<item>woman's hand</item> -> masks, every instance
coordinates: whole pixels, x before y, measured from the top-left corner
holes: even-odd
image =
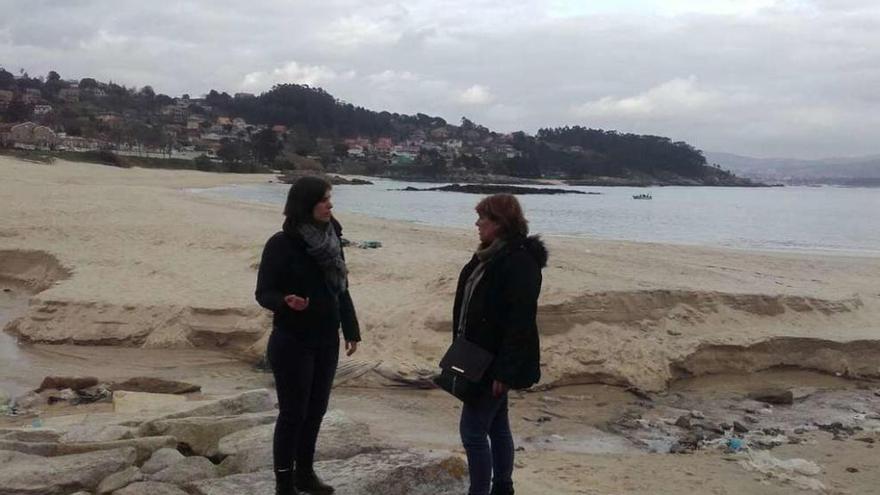
[[[509,387],[505,384],[494,379],[492,386],[492,394],[494,398],[498,398],[508,391]]]
[[[295,311],[302,311],[308,308],[309,302],[309,297],[303,298],[293,294],[284,297],[285,302],[289,307]]]
[[[358,346],[358,342],[356,341],[345,341],[345,343],[346,355],[349,356],[353,355],[357,350]]]

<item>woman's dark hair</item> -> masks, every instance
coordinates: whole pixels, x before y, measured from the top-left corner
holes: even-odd
[[[495,194],[486,197],[479,202],[474,210],[480,215],[500,225],[502,238],[508,238],[516,236],[527,236],[529,231],[528,225],[519,202],[515,196],[511,194]]]
[[[326,180],[322,178],[313,176],[305,176],[296,180],[289,190],[284,210],[284,215],[286,216],[285,227],[295,227],[301,224],[314,222],[313,212],[314,208],[324,197],[327,191],[332,188],[331,184]]]

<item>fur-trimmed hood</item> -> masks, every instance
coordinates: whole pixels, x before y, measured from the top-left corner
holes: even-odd
[[[521,240],[522,246],[532,257],[536,262],[540,268],[546,267],[548,259],[548,251],[543,241],[538,234],[537,235],[529,236]]]

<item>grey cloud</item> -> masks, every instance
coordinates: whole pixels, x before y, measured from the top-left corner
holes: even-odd
[[[121,1],[108,8],[106,2],[82,0],[74,2],[31,2],[0,22],[0,64],[42,75],[53,68],[66,77],[91,76],[139,86],[147,84],[168,94],[201,94],[211,89],[260,91],[285,78],[319,77],[318,84],[343,100],[378,110],[433,113],[455,123],[462,115],[499,131],[525,130],[531,132],[542,126],[575,124],[665,135],[705,148],[758,155],[820,156],[877,153],[880,62],[879,10],[871,0],[784,1],[746,16],[691,14],[665,18],[603,14],[569,17],[551,17],[540,0],[516,2],[453,0],[439,4],[425,0],[401,2],[334,0],[319,2],[270,1],[248,4],[230,0],[176,2],[167,6]],[[651,111],[633,112],[633,104],[649,105]]]

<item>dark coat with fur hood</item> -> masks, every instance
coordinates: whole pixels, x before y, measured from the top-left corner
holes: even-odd
[[[487,262],[484,274],[475,287],[469,304],[464,327],[466,339],[495,354],[495,358],[488,372],[487,380],[496,380],[516,389],[528,388],[540,380],[540,345],[536,320],[537,304],[542,282],[541,269],[546,266],[548,255],[545,245],[538,236],[524,237],[519,236],[508,240],[506,245]],[[457,337],[458,328],[465,283],[472,272],[479,264],[479,260],[475,255],[468,264],[464,266],[459,277],[453,312],[453,338]]]

